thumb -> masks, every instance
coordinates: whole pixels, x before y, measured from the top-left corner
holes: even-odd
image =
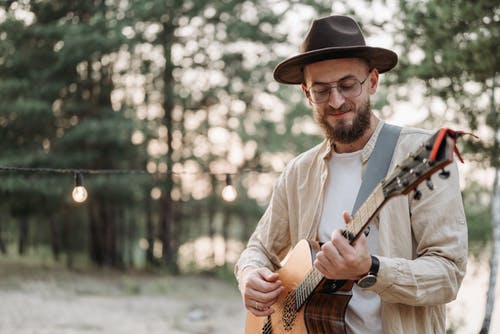
[[[269,268],[265,267],[261,268],[260,268],[258,272],[259,274],[265,281],[272,282],[276,281],[279,277],[280,276],[276,273],[272,272]]]

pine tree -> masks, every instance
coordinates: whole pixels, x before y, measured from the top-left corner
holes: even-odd
[[[275,49],[286,44],[286,31],[276,29],[288,10],[299,4],[292,1],[283,3],[284,8],[265,1],[239,1],[229,0],[213,2],[172,0],[168,1],[133,1],[128,14],[138,21],[128,29],[131,39],[139,39],[142,48],[160,52],[162,60],[158,62],[149,54],[141,55],[145,69],[153,74],[148,80],[148,105],[161,104],[162,116],[154,120],[156,127],[165,128],[165,136],[156,139],[166,144],[166,155],[152,160],[158,165],[165,164],[171,173],[176,165],[182,169],[190,166],[198,171],[220,174],[215,181],[208,173],[198,176],[196,182],[202,183],[209,191],[205,194],[197,194],[192,188],[192,181],[169,173],[161,183],[162,191],[159,232],[163,247],[163,263],[175,267],[181,232],[180,220],[189,220],[201,213],[196,210],[182,210],[183,202],[190,201],[187,205],[198,206],[192,200],[206,200],[208,211],[202,210],[208,221],[207,234],[214,235],[214,220],[222,204],[218,198],[221,189],[216,185],[223,182],[224,174],[247,168],[259,169],[260,154],[228,164],[235,150],[243,150],[246,142],[262,144],[262,151],[271,150],[277,138],[274,134],[276,125],[264,120],[266,111],[262,107],[262,98],[270,98],[277,90],[272,84],[272,68],[282,58],[275,53]],[[324,11],[328,3],[314,5]],[[290,150],[289,145],[281,145],[283,150]],[[252,212],[259,209],[253,201]],[[217,141],[218,134],[224,139]],[[185,125],[190,122],[198,126]]]

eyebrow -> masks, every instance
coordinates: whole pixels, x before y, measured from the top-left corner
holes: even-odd
[[[313,81],[311,84],[311,86],[317,84],[329,84],[333,82],[338,82],[347,79],[357,79],[357,77],[353,74],[348,74],[335,81],[327,82],[317,81]]]

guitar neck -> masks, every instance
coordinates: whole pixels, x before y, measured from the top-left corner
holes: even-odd
[[[351,243],[352,243],[359,237],[366,227],[381,208],[386,202],[386,197],[383,190],[383,185],[381,182],[374,190],[363,204],[354,215],[351,222],[347,224],[345,230],[344,234]]]
[[[345,227],[346,235],[350,236],[349,239],[352,244],[360,235],[385,202],[386,198],[383,191],[382,184],[379,184],[351,219],[353,220]],[[306,275],[300,284],[296,287],[295,295],[296,309],[298,310],[305,302],[314,290],[325,278],[314,266]]]

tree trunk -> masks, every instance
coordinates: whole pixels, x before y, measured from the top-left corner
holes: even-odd
[[[499,182],[500,164],[498,154],[500,153],[499,144],[499,122],[495,102],[495,75],[493,78],[491,97],[492,126],[494,132],[494,140],[492,154],[492,165],[495,169],[495,173],[493,186],[491,208],[492,206],[493,248],[490,265],[490,273],[486,304],[485,314],[480,332],[480,334],[485,334],[489,332],[490,325],[494,307],[495,301],[496,280],[498,271],[498,264],[500,257],[500,186]]]
[[[29,221],[27,217],[20,217],[19,220],[19,230],[18,249],[18,253],[19,255],[23,255],[26,253],[27,243],[28,245],[29,225]]]
[[[6,253],[7,255],[7,248],[5,242],[3,238],[3,229],[1,221],[0,223],[0,252],[5,255]]]
[[[103,252],[104,253],[102,248],[104,243],[103,239],[104,235],[101,230],[100,225],[101,219],[99,219],[99,212],[98,208],[92,205],[93,206],[89,206],[89,214],[90,236],[90,257],[92,262],[99,265],[103,264],[104,260]]]
[[[176,265],[176,260],[174,255],[173,242],[173,211],[172,200],[169,192],[162,194],[161,198],[160,217],[160,232],[162,244],[162,257],[163,263],[170,269],[175,271]],[[170,189],[167,185],[165,189]]]
[[[226,265],[228,249],[227,244],[228,246],[229,234],[229,229],[231,221],[231,210],[229,206],[230,204],[226,203],[224,211],[224,214],[222,228],[222,234],[224,246],[224,252],[223,250],[224,257],[224,261],[223,266],[225,266]]]
[[[498,272],[498,264],[500,256],[500,197],[499,174],[499,169],[496,167],[494,182],[494,191],[492,201],[493,234],[493,249],[490,264],[490,270],[489,285],[488,287],[485,314],[480,332],[480,334],[485,334],[489,332],[490,325],[495,302],[495,298],[496,280]]]
[[[65,207],[63,213],[63,218],[64,224],[62,233],[63,235],[63,246],[66,253],[66,265],[68,269],[73,269],[73,249],[74,251],[73,243],[74,241],[73,236],[72,229],[71,225],[74,218],[74,210],[71,208]]]
[[[60,226],[57,221],[53,218],[50,218],[49,220],[51,240],[51,247],[53,256],[55,261],[59,261],[60,257],[61,249],[61,230]]]
[[[117,254],[117,237],[116,224],[118,217],[118,215],[115,208],[97,205],[90,208],[90,226],[91,236],[90,257],[95,264],[101,265],[114,266],[121,265],[121,260]]]
[[[176,271],[176,257],[173,246],[174,240],[174,223],[173,203],[171,195],[173,187],[173,176],[172,174],[173,160],[172,156],[173,152],[172,142],[173,124],[172,114],[174,107],[174,83],[173,74],[174,66],[171,59],[171,49],[173,42],[175,27],[167,23],[163,23],[163,29],[162,36],[165,61],[165,66],[163,74],[163,103],[164,115],[163,122],[167,130],[167,152],[166,156],[167,168],[166,178],[164,182],[164,193],[162,194],[160,210],[160,226],[162,245],[162,253],[163,263],[172,270]]]
[[[146,250],[146,258],[147,264],[155,265],[156,263],[153,252],[154,242],[154,235],[155,237],[154,228],[152,214],[152,201],[151,196],[149,191],[147,191],[146,194],[146,232],[146,237],[148,246]]]
[[[215,226],[215,219],[217,204],[216,202],[217,200],[214,194],[209,197],[207,209],[208,213],[208,235],[211,243],[211,247],[209,256],[211,263],[211,265],[215,264],[215,239],[214,239],[216,231]],[[215,193],[216,186],[217,182],[215,175],[212,174],[211,177],[212,192]]]

